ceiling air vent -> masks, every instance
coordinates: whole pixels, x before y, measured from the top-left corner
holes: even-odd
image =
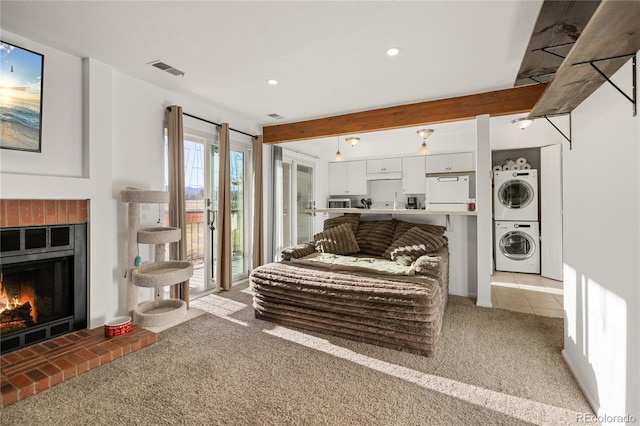
[[[184,76],[185,73],[163,62],[159,61],[154,61],[149,63],[151,65],[161,70],[169,73],[175,76]]]
[[[281,120],[285,118],[284,117],[276,113],[268,114],[268,116],[272,118],[277,120]]]

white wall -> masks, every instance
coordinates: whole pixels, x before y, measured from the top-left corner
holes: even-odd
[[[618,416],[633,415],[640,421],[640,337],[638,333],[640,319],[640,116],[632,117],[632,105],[611,86],[605,83],[573,112],[573,150],[565,150],[563,159],[564,189],[564,274],[565,344],[564,355],[595,411],[600,415]],[[631,93],[631,68],[629,62],[612,78],[627,94]]]
[[[477,280],[477,295],[476,304],[480,306],[491,307],[491,275],[493,271],[493,234],[492,211],[492,189],[491,182],[492,178],[491,169],[492,164],[491,157],[491,124],[489,115],[481,115],[476,118],[477,129],[476,136],[477,151],[476,158],[476,220],[476,235],[475,244],[481,246],[477,250],[476,272]],[[470,245],[475,243],[470,241]]]
[[[4,173],[13,173],[31,175],[86,177],[83,158],[86,147],[83,143],[82,126],[83,115],[82,106],[82,63],[81,59],[10,33],[2,31],[2,40],[44,55],[42,107],[43,114],[41,122],[42,129],[41,146],[41,153],[0,150],[0,170]]]
[[[166,106],[174,104],[182,106],[184,112],[218,123],[227,122],[231,123],[231,127],[250,133],[257,133],[257,125],[233,114],[192,99],[180,96],[118,72],[113,71],[113,161],[112,196],[117,200],[120,190],[130,186],[154,190],[164,190],[164,141],[163,124]],[[126,305],[126,281],[124,277],[127,248],[127,204],[117,201],[117,229],[118,240],[115,266],[118,292],[118,307],[121,314]],[[155,225],[160,217],[158,206],[144,204],[141,208],[141,226]],[[203,122],[186,117],[184,121],[185,127],[208,133],[216,132],[214,126]],[[153,257],[152,246],[140,245],[140,254],[144,261],[150,261]],[[152,298],[152,290],[140,288],[138,292],[139,302]],[[232,131],[230,137],[241,142],[250,142],[250,138]]]
[[[89,328],[101,326],[105,320],[126,313],[126,283],[124,278],[126,251],[126,206],[118,200],[119,191],[128,186],[159,190],[163,188],[163,123],[165,107],[172,104],[182,105],[185,112],[216,122],[230,122],[232,127],[251,133],[257,133],[259,129],[256,124],[225,110],[175,94],[124,75],[96,60],[78,58],[3,31],[3,39],[45,54],[43,149],[41,154],[1,150],[0,197],[18,199],[86,199],[90,201],[89,222]],[[157,208],[142,208],[142,223],[154,223],[158,218]],[[150,259],[150,247],[141,247],[141,254]],[[140,293],[143,299],[151,296],[150,291],[142,289]],[[202,125],[190,121],[191,127]],[[245,137],[231,135],[237,140]]]

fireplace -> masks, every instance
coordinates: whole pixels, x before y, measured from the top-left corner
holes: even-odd
[[[0,352],[4,353],[66,333],[86,328],[87,324],[87,281],[86,224],[73,224],[69,225],[40,226],[13,228],[1,228],[0,234]]]

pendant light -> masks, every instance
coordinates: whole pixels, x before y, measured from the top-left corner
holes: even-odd
[[[338,147],[337,151],[335,155],[335,161],[339,162],[343,161],[343,158],[341,152],[340,154],[339,145],[339,136],[338,138]]]
[[[533,120],[523,117],[524,118],[520,118],[512,120],[511,123],[522,130],[523,130],[532,124]]]
[[[422,128],[424,129],[419,130],[416,132],[423,140],[423,141],[420,147],[420,153],[423,155],[427,155],[429,152],[429,148],[426,143],[426,139],[434,132],[434,129],[426,129]]]
[[[351,146],[355,146],[358,142],[359,144],[360,139],[361,138],[350,136],[352,137],[348,137],[344,140]]]

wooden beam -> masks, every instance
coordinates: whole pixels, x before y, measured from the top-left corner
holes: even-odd
[[[457,121],[471,119],[484,114],[497,116],[528,112],[536,103],[545,88],[541,84],[521,87],[439,100],[425,102],[378,109],[293,123],[263,127],[263,142],[269,144],[350,134]]]
[[[548,115],[569,113],[606,81],[588,62],[597,60],[596,65],[607,77],[611,77],[620,67],[630,60],[629,56],[611,60],[601,60],[625,55],[632,55],[640,50],[640,1],[621,1],[603,0],[580,36],[558,70],[554,79],[547,87],[543,95],[530,113],[530,118]],[[621,102],[626,102],[621,96]]]

